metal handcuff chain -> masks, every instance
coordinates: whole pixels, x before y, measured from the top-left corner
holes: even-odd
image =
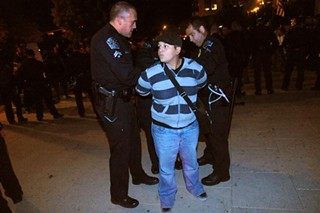
[[[212,84],[208,84],[208,88],[210,91],[211,92],[208,99],[208,102],[210,110],[211,112],[211,104],[216,102],[222,98],[224,98],[229,104],[230,102],[230,101],[223,91],[222,89],[215,85],[213,86]],[[213,97],[213,94],[217,95],[219,97],[215,98]]]

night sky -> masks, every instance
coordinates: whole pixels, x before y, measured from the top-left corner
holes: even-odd
[[[192,0],[127,0],[131,3],[137,7],[138,13],[138,25],[148,26],[160,23],[164,23],[167,22],[175,24],[179,23],[183,20],[191,16],[191,10]],[[49,0],[15,0],[5,1],[1,0],[0,5],[0,12],[6,15],[18,14],[23,15],[29,19],[33,22],[37,23],[40,31],[46,31],[54,29],[53,19],[51,15],[51,8],[55,5]],[[115,2],[115,0],[104,0],[104,5],[109,5]]]

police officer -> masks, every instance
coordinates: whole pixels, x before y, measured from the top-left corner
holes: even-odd
[[[42,121],[43,119],[43,100],[45,103],[49,109],[52,116],[55,120],[64,116],[64,115],[59,113],[54,104],[52,100],[52,95],[51,90],[45,78],[45,67],[43,63],[35,58],[35,52],[31,49],[26,49],[26,56],[27,58],[21,66],[20,69],[22,77],[25,83],[25,87],[32,93],[32,97],[35,104],[36,110],[36,114],[37,120]]]
[[[88,96],[92,104],[93,102],[93,97],[91,87],[90,65],[90,55],[85,48],[85,47],[78,44],[73,45],[73,50],[69,55],[66,60],[66,64],[68,68],[69,72],[70,79],[72,79],[74,84],[73,88],[71,88],[75,96],[75,97],[78,113],[80,117],[84,117],[85,115],[85,108],[83,102],[83,95],[81,95],[85,92]]]
[[[295,86],[297,90],[301,90],[303,88],[304,74],[305,65],[306,61],[306,57],[308,53],[307,48],[308,50],[308,43],[311,39],[306,35],[308,35],[303,25],[304,25],[302,18],[296,18],[298,19],[293,18],[291,22],[292,26],[291,28],[287,33],[285,37],[283,42],[283,46],[285,50],[287,59],[285,65],[285,71],[282,83],[282,90],[288,90],[290,82],[291,75],[295,66],[297,67],[297,77]]]
[[[206,151],[202,159],[213,165],[214,172],[201,180],[204,185],[215,185],[230,179],[229,169],[230,167],[230,159],[228,147],[228,137],[230,125],[230,118],[232,110],[232,107],[230,98],[232,93],[231,78],[228,69],[228,63],[226,57],[224,48],[221,42],[217,39],[209,35],[208,28],[205,21],[199,17],[194,17],[189,20],[186,30],[186,33],[192,43],[193,42],[198,48],[198,54],[195,59],[203,66],[207,73],[208,77],[208,85],[205,89],[201,90],[199,95],[203,102],[208,104],[208,106],[211,110],[211,115],[213,123],[213,132],[206,134]]]
[[[23,192],[20,184],[16,176],[12,166],[11,163],[10,158],[8,154],[7,148],[4,137],[2,135],[2,125],[0,122],[0,177],[0,182],[2,186],[5,191],[4,194],[12,199],[13,203],[17,203],[22,201],[23,197]],[[0,212],[7,213],[8,213],[12,212],[8,205],[7,200],[2,196],[2,192],[0,190]]]
[[[9,44],[12,43],[6,40],[2,41],[0,39],[0,93],[3,102],[5,106],[5,113],[8,123],[12,124],[16,123],[14,113],[12,106],[12,102],[16,108],[16,112],[18,119],[19,123],[28,121],[23,115],[21,99],[20,98],[20,92],[21,84],[20,77],[17,72],[14,74],[14,46]]]
[[[155,149],[154,144],[153,138],[151,132],[151,121],[152,123],[151,115],[152,95],[147,96],[143,96],[137,95],[136,98],[136,107],[139,123],[142,129],[144,130],[147,142],[148,151],[152,166],[151,167],[151,171],[154,175],[159,173],[159,164]],[[142,72],[147,68],[152,65],[156,62],[159,61],[157,53],[157,49],[154,42],[152,37],[148,37],[140,42],[138,47],[136,51],[135,62],[136,67],[140,68],[141,72]]]
[[[320,91],[320,15],[317,15],[315,18],[315,27],[313,32],[312,41],[312,51],[314,58],[315,62],[315,66],[316,78],[314,85],[315,86],[310,89],[315,90],[316,90]]]
[[[273,50],[278,46],[278,41],[274,33],[270,27],[266,25],[264,20],[258,17],[256,26],[252,28],[250,33],[251,49],[253,64],[254,73],[255,95],[262,95],[261,82],[261,73],[263,70],[264,74],[267,94],[274,94],[272,76],[271,70]]]
[[[137,120],[133,103],[131,101],[131,96],[140,73],[139,70],[134,68],[131,47],[127,39],[131,37],[133,31],[136,27],[137,15],[136,9],[128,3],[123,1],[119,1],[113,5],[110,11],[110,19],[109,23],[97,32],[92,38],[90,47],[91,59],[91,66],[92,78],[96,95],[95,108],[105,130],[107,135],[111,154],[109,163],[110,167],[111,193],[111,203],[127,208],[135,208],[139,203],[137,200],[128,196],[129,169],[132,176],[132,183],[152,185],[159,182],[158,178],[148,176],[143,169],[141,163],[141,143]]]

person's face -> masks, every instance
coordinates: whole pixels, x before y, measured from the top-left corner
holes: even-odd
[[[195,29],[194,28],[192,25],[188,25],[188,27],[186,29],[186,34],[189,38],[191,42],[195,44],[196,46],[200,47],[205,39],[206,35],[202,32]]]
[[[173,61],[173,59],[174,59],[179,56],[181,49],[181,47],[178,47],[174,45],[171,45],[161,41],[159,41],[158,44],[158,55],[161,62],[165,63],[169,63]]]
[[[137,14],[135,10],[132,9],[128,12],[130,13],[125,14],[119,18],[122,20],[120,21],[121,25],[121,29],[119,33],[124,36],[128,38],[130,38],[132,35],[134,29],[136,29]]]

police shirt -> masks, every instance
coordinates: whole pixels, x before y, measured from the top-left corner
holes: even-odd
[[[90,50],[91,52],[91,68],[92,80],[99,83],[108,89],[113,90],[120,91],[134,86],[139,76],[139,71],[133,67],[133,62],[132,57],[131,46],[128,39],[119,34],[116,30],[109,22],[106,26],[101,29],[92,37]]]
[[[228,70],[228,61],[227,61],[224,48],[221,42],[217,39],[212,36],[208,36],[203,43],[199,50],[196,60],[198,62],[203,66],[207,73],[208,77],[208,83],[215,84],[213,85],[217,85],[222,88],[223,88],[230,85],[230,78],[231,80]]]

